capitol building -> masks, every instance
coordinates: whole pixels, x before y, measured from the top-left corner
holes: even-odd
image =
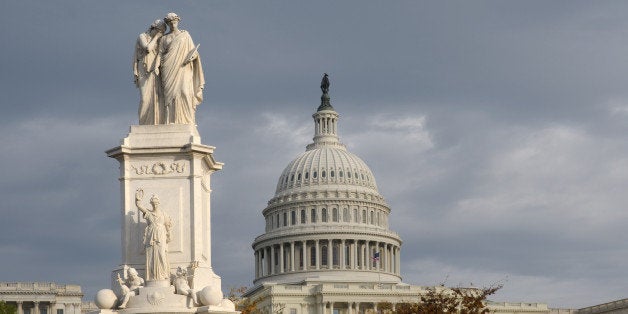
[[[306,151],[289,162],[279,177],[275,193],[262,213],[265,220],[265,233],[256,237],[253,243],[255,272],[254,286],[244,294],[249,298],[258,301],[262,312],[347,314],[377,312],[377,305],[383,302],[393,304],[418,302],[420,297],[429,287],[416,286],[402,282],[400,255],[402,251],[402,238],[390,228],[388,223],[391,209],[379,192],[375,177],[365,162],[346,148],[339,139],[339,115],[332,106],[328,92],[329,83],[325,75],[321,88],[323,92],[320,105],[313,115],[314,125],[313,143],[306,145]],[[490,303],[490,308],[497,313],[549,313],[548,305],[540,303]]]

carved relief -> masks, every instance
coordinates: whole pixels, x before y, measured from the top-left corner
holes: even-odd
[[[165,175],[175,173],[184,173],[186,170],[186,163],[182,162],[173,162],[169,164],[162,162],[157,162],[151,165],[137,165],[139,166],[131,165],[130,169],[135,172],[136,175]]]

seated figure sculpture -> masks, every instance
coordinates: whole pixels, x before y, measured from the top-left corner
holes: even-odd
[[[180,265],[177,269],[175,280],[174,278],[173,282],[175,287],[175,294],[185,295],[192,298],[194,305],[198,304],[197,296],[196,291],[190,288],[188,281],[187,275],[187,271],[183,268]]]
[[[122,295],[119,299],[120,303],[118,307],[122,309],[126,308],[127,303],[131,297],[137,295],[139,288],[144,286],[144,279],[141,278],[135,268],[130,268],[125,265],[124,268],[124,279],[121,278],[119,273],[117,276],[117,280],[120,285],[122,291]]]

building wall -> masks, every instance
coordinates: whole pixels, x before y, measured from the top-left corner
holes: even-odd
[[[81,301],[83,294],[79,285],[66,285],[47,282],[0,282],[0,300],[4,301],[8,304],[16,306],[19,314],[81,314]]]

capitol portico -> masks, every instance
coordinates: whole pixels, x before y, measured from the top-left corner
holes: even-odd
[[[14,305],[17,309],[17,314],[81,314],[81,300],[83,296],[80,285],[64,285],[47,282],[0,282],[0,299],[10,305]]]

